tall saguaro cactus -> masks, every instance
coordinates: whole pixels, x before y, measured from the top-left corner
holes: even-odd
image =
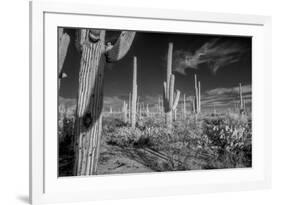
[[[162,115],[162,108],[163,106],[161,104],[161,97],[159,96],[158,100],[157,111],[160,116]]]
[[[131,121],[131,93],[129,93],[128,104],[128,117],[130,123]]]
[[[165,115],[165,120],[167,128],[170,129],[172,128],[173,112],[176,108],[177,107],[180,96],[180,91],[178,90],[176,91],[176,95],[174,99],[174,89],[175,77],[172,73],[172,61],[173,47],[173,43],[169,43],[168,53],[167,68],[167,78],[163,85],[163,103]]]
[[[131,108],[131,127],[134,128],[135,128],[136,122],[136,117],[137,101],[137,57],[134,57],[133,68],[133,80],[132,87]]]
[[[196,113],[195,104],[195,98],[194,96],[191,100],[192,113],[196,114],[194,113]]]
[[[243,98],[243,90],[242,85],[243,84],[239,83],[239,102],[240,114],[243,114],[245,111],[245,100]]]
[[[216,115],[216,107],[214,102],[213,105],[213,114]]]
[[[123,113],[124,123],[127,123],[127,119],[128,105],[125,100],[123,103]]]
[[[150,116],[149,105],[147,103],[146,108],[146,116],[149,117]]]
[[[119,60],[124,57],[129,50],[135,36],[135,32],[131,32],[123,31],[114,45],[106,45],[105,40],[106,30],[84,29],[79,30],[78,48],[82,48],[82,54],[80,63],[78,95],[76,128],[75,139],[75,154],[74,175],[87,175],[96,174],[99,154],[99,147],[101,135],[102,123],[103,91],[104,67],[107,62],[114,62]]]
[[[197,81],[197,77],[195,73],[194,78],[194,83],[195,91],[194,106],[194,110],[195,114],[199,114],[201,111],[201,86],[200,81]]]
[[[186,98],[184,93],[183,98],[183,119],[186,119]]]

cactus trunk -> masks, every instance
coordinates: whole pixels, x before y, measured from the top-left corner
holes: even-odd
[[[245,110],[245,103],[243,97],[243,90],[242,85],[243,84],[239,83],[239,99],[240,103],[239,101],[240,110],[240,114],[243,114]]]
[[[147,103],[146,108],[146,116],[149,117],[150,116],[149,105]]]
[[[201,85],[199,80],[198,82],[198,113],[202,112],[201,111]]]
[[[186,106],[185,95],[184,93],[183,100],[183,119],[186,119]]]
[[[135,32],[122,32],[119,38],[113,47],[107,50],[104,43],[105,37],[105,30],[81,29],[79,33],[81,34],[79,40],[80,44],[79,48],[82,47],[82,55],[80,63],[79,79],[78,98],[76,114],[75,143],[74,150],[75,148],[74,175],[89,175],[96,174],[98,162],[100,141],[102,128],[103,89],[104,67],[106,62],[112,62],[117,61],[125,55],[129,49],[134,38]]]
[[[128,118],[131,124],[131,93],[129,93],[128,106]]]
[[[134,128],[135,128],[136,122],[137,100],[137,59],[138,58],[134,57],[133,68],[133,79],[132,90],[132,94],[131,111],[131,127]]]
[[[192,105],[192,113],[195,113],[196,112],[195,107],[195,98],[192,98],[192,103],[191,101]]]
[[[177,119],[177,107],[174,111],[174,121],[178,120]]]
[[[201,86],[200,81],[197,81],[197,77],[195,73],[194,78],[194,85],[195,91],[194,106],[194,112],[195,114],[199,114],[201,111]]]
[[[172,129],[173,113],[173,112],[176,108],[179,100],[180,95],[180,91],[177,90],[175,99],[174,96],[174,89],[175,77],[172,73],[172,57],[173,47],[173,43],[169,43],[168,51],[167,70],[167,76],[166,80],[163,85],[163,103],[165,115],[165,120],[167,128],[170,130]]]
[[[84,44],[83,47],[81,62],[81,68],[79,76],[79,91],[77,110],[77,123],[76,136],[77,140],[76,143],[77,147],[76,154],[77,155],[75,165],[75,175],[90,175],[96,173],[97,167],[98,153],[101,129],[101,115],[103,99],[103,76],[104,70],[105,58],[102,54],[102,41],[95,44]],[[93,60],[95,59],[100,59],[97,61]]]
[[[123,113],[124,123],[127,123],[127,108],[128,106],[126,102],[124,100],[123,107]]]

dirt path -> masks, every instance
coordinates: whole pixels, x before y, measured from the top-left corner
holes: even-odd
[[[111,174],[132,173],[154,172],[154,170],[148,167],[142,162],[138,160],[137,156],[133,156],[133,153],[130,153],[124,149],[121,148],[117,146],[113,146],[106,144],[101,145],[99,161],[98,170],[98,174]]]

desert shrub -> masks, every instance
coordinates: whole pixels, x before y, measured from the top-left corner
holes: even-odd
[[[72,119],[64,118],[63,121],[63,126],[60,128],[58,133],[59,137],[59,176],[70,176],[72,175],[74,154],[73,142],[74,138],[74,120]]]
[[[142,135],[142,131],[139,129],[133,129],[130,127],[118,127],[120,128],[116,128],[114,132],[108,133],[107,132],[108,143],[114,145],[118,145],[122,147],[126,146],[128,147],[132,146],[140,139]]]
[[[252,150],[251,145],[251,129],[250,125],[247,120],[243,119],[228,117],[216,119],[211,119],[205,120],[204,127],[204,134],[207,139],[208,146],[211,150],[217,154],[216,161],[222,162],[219,168],[230,167],[247,167],[251,166],[251,154]]]
[[[63,121],[63,126],[60,128],[59,129],[58,135],[59,139],[59,144],[65,147],[71,144],[74,136],[74,120],[72,119],[64,118]]]
[[[169,162],[165,166],[167,170],[183,170],[208,169],[238,167],[247,167],[251,166],[252,151],[251,146],[251,122],[246,118],[238,118],[237,116],[225,115],[217,116],[201,116],[197,120],[191,119],[183,120],[179,120],[173,123],[173,130],[170,131],[164,127],[164,119],[152,117],[143,118],[134,130],[127,125],[123,125],[119,126],[113,123],[109,125],[105,133],[107,137],[107,143],[123,147],[144,148],[149,148],[165,155]],[[163,168],[159,167],[159,171],[163,169]]]

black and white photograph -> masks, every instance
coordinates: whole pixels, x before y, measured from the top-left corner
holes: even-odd
[[[123,174],[203,170],[252,168],[252,38],[245,36],[235,36],[147,31],[135,31],[87,28],[58,27],[57,31],[58,45],[58,58],[57,67],[58,73],[57,84],[58,100],[57,104],[58,146],[58,177]]]

